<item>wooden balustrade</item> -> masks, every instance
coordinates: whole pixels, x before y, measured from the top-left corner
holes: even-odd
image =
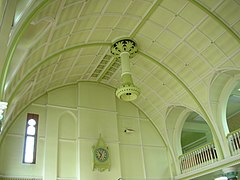
[[[30,178],[26,177],[28,178],[18,177],[6,177],[0,176],[0,180],[42,180],[42,178],[32,178],[28,177]]]
[[[232,155],[235,155],[240,154],[240,129],[237,130],[232,132],[227,135],[228,142],[230,150]]]
[[[180,164],[180,168],[182,173],[185,173],[190,171],[212,163],[217,161],[218,159],[214,144],[212,143],[208,144],[207,144],[196,149],[191,151],[184,154],[179,157]]]
[[[42,179],[30,178],[11,178],[7,177],[9,178],[4,177],[0,177],[0,180],[40,180]]]

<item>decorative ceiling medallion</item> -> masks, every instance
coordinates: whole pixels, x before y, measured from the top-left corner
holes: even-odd
[[[138,50],[137,49],[136,44],[133,40],[127,39],[122,39],[124,40],[120,40],[114,43],[111,48],[111,52],[116,58],[120,58],[120,54],[123,52],[128,52],[129,54],[129,58],[131,58],[136,54]]]

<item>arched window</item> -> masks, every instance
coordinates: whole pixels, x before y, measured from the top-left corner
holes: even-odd
[[[28,114],[27,117],[26,125],[25,136],[24,148],[23,163],[35,164],[36,162],[36,156],[37,138],[38,124],[38,120],[39,116],[36,114]]]

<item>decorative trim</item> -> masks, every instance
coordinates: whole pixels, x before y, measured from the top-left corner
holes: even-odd
[[[129,39],[122,39],[124,40],[120,40],[114,43],[111,48],[111,52],[116,58],[120,58],[120,54],[123,52],[128,52],[129,54],[129,58],[133,57],[137,52],[137,49],[136,44],[133,40]]]

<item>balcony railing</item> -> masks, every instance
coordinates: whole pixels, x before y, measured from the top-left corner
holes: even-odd
[[[42,178],[30,178],[16,177],[4,177],[0,176],[0,180],[42,180]]]
[[[191,151],[184,154],[179,157],[180,165],[181,172],[184,173],[197,169],[206,165],[211,164],[217,161],[218,160],[217,153],[215,149],[215,147],[213,143],[209,143],[211,144],[207,144],[196,149]]]
[[[230,150],[232,155],[235,155],[240,154],[240,129],[237,130],[232,132],[227,135],[228,142]]]

